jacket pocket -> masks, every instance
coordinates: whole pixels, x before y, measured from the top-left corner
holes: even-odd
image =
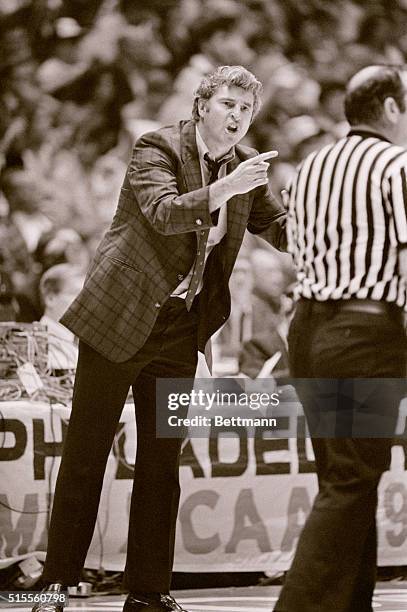
[[[126,261],[116,257],[108,255],[105,255],[106,258],[115,264],[123,267],[124,268],[134,271],[138,273],[142,273],[142,271],[134,266],[130,264]]]

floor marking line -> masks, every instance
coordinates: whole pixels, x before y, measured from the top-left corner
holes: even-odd
[[[188,597],[177,597],[177,600],[184,603],[191,603],[195,602],[199,603],[212,602],[216,602],[223,601],[221,602],[233,601],[238,602],[244,600],[249,600],[252,602],[259,602],[266,603],[271,600],[277,600],[277,597],[269,596],[256,596],[244,595],[226,596],[218,595],[220,596],[202,597],[196,597],[192,596]]]
[[[242,602],[242,606],[236,607],[229,607],[231,606],[224,607],[219,605],[215,606],[206,606],[202,607],[202,606],[197,607],[193,605],[189,604],[188,606],[191,612],[248,612],[265,612],[267,608],[261,607],[261,608],[256,606],[255,608],[251,607],[247,607],[247,605]]]

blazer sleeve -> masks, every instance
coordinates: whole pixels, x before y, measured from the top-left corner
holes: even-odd
[[[183,181],[179,159],[168,141],[156,132],[151,132],[141,137],[136,143],[128,170],[128,180],[142,213],[158,233],[168,235],[186,233],[212,227],[213,223],[209,209],[209,187],[205,186],[189,192],[182,193],[178,185]]]
[[[287,250],[286,220],[287,214],[285,209],[273,195],[268,185],[256,189],[247,228],[251,233],[259,235],[270,244],[279,250],[283,251]]]

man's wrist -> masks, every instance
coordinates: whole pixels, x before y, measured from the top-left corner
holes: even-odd
[[[235,193],[232,187],[230,180],[228,180],[228,176],[217,181],[209,186],[209,204],[210,212],[217,210],[220,206],[228,200],[235,195]]]

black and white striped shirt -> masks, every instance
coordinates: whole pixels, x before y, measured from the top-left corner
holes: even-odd
[[[379,134],[354,130],[337,142],[309,155],[300,165],[288,189],[288,249],[293,255],[297,271],[298,293],[302,297],[324,301],[351,298],[381,300],[406,306],[406,282],[398,273],[398,248],[407,245],[407,151],[391,143]]]

